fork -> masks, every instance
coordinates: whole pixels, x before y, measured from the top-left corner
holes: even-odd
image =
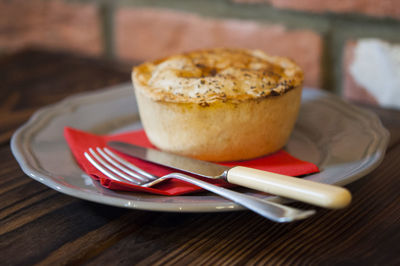
[[[280,204],[256,197],[248,195],[224,188],[216,186],[193,177],[180,173],[172,173],[159,177],[151,174],[132,164],[105,147],[104,148],[96,147],[96,149],[90,148],[84,154],[85,158],[97,169],[110,179],[117,181],[129,183],[137,186],[150,187],[167,179],[174,178],[196,185],[204,189],[219,195],[253,211],[264,217],[276,222],[290,222],[307,218],[315,213],[315,210],[302,210]]]

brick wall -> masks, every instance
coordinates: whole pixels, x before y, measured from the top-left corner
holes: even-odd
[[[102,39],[101,22],[96,5],[75,2],[75,3],[58,0],[51,1],[45,0],[0,0],[0,49],[10,51],[17,50],[29,46],[40,46],[52,49],[64,49],[94,55],[100,55],[103,50]]]
[[[348,99],[386,106],[400,108],[400,100],[388,100],[397,96],[400,89],[400,59],[397,55],[400,48],[400,0],[382,0],[378,1],[366,0],[229,0],[155,0],[151,1],[139,0],[110,1],[104,0],[0,0],[0,52],[6,53],[31,46],[65,50],[89,55],[110,57],[129,62],[148,60],[174,53],[208,47],[234,47],[257,48],[272,54],[288,56],[295,60],[306,72],[305,85],[325,89],[339,94]],[[383,80],[378,84],[374,80]],[[375,58],[368,58],[371,53]]]
[[[400,6],[398,0],[326,0],[257,0],[234,0],[234,2],[251,4],[258,3],[268,3],[275,7],[285,9],[290,9],[302,11],[306,11],[316,13],[328,13],[326,12],[341,14],[356,13],[379,17],[389,17],[399,19],[400,17]]]
[[[207,18],[193,14],[168,10],[150,8],[120,9],[116,12],[115,29],[116,55],[120,58],[127,58],[135,60],[146,60],[186,51],[210,47],[240,47],[260,49],[273,54],[291,57],[306,70],[305,83],[310,86],[318,87],[320,83],[320,70],[319,65],[322,52],[322,40],[320,35],[312,31],[306,30],[288,30],[280,24],[262,24],[249,21],[243,21],[235,19],[215,19]]]

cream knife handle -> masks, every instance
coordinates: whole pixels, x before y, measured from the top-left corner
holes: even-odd
[[[246,167],[236,166],[227,171],[227,181],[230,183],[250,188],[272,194],[304,202],[326,208],[337,209],[346,207],[351,201],[351,194],[347,189],[337,186],[320,183],[299,178],[296,178]]]

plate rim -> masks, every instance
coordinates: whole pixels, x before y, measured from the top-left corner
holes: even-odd
[[[126,95],[127,86],[132,87],[131,83],[123,83],[117,85],[104,88],[99,90],[79,93],[69,96],[58,102],[43,107],[39,109],[31,116],[29,120],[19,127],[14,133],[11,138],[10,146],[13,154],[24,173],[33,179],[57,191],[67,195],[86,200],[118,207],[146,210],[168,212],[218,212],[242,210],[245,208],[227,200],[222,200],[217,204],[191,204],[181,205],[165,202],[158,204],[141,201],[130,200],[126,198],[117,197],[118,192],[115,192],[116,196],[93,194],[89,195],[83,191],[58,184],[52,183],[45,174],[37,169],[31,162],[35,159],[31,151],[27,151],[22,144],[28,141],[22,137],[31,130],[35,131],[35,126],[39,126],[37,122],[50,111],[70,107],[77,104],[81,101],[95,97],[103,97],[113,91],[113,97],[121,97],[121,93]],[[336,104],[352,109],[352,112],[369,117],[369,122],[374,128],[375,132],[379,135],[375,150],[377,151],[371,159],[367,162],[368,166],[355,173],[344,182],[334,183],[341,186],[351,183],[373,171],[383,160],[389,140],[389,133],[382,124],[378,116],[374,113],[346,102],[338,96],[332,94],[321,90],[308,88],[303,89],[310,91],[317,97],[325,96]],[[282,198],[274,196],[266,196],[267,200],[283,202]],[[314,175],[310,175],[305,178],[312,180]]]

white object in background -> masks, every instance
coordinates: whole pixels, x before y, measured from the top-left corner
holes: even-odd
[[[356,82],[367,90],[377,101],[382,106],[396,108],[400,108],[400,45],[395,45],[376,39],[363,39],[358,41],[354,52],[354,60],[350,66],[350,72]]]

